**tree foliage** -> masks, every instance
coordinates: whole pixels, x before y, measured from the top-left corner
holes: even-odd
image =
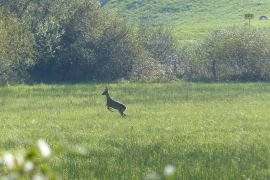
[[[130,73],[133,63],[139,56],[139,46],[134,37],[134,34],[130,28],[123,21],[118,19],[117,16],[110,12],[105,12],[102,10],[88,10],[92,8],[85,5],[79,8],[74,15],[69,24],[67,24],[67,28],[62,40],[62,51],[59,51],[58,56],[58,72],[62,71],[60,79],[69,81],[88,80],[112,80],[123,77],[127,77]]]
[[[36,81],[54,82],[65,81],[77,82],[80,81],[105,80],[112,80],[130,75],[133,63],[137,59],[142,57],[140,55],[141,47],[136,39],[137,34],[122,20],[114,13],[100,7],[96,1],[78,0],[79,1],[69,0],[38,1],[36,0],[16,0],[3,3],[5,7],[15,14],[17,18],[21,21],[24,26],[29,28],[34,38],[34,45],[35,64],[30,70],[32,78]]]
[[[22,81],[27,77],[26,73],[28,68],[32,66],[34,62],[33,51],[33,39],[28,29],[22,26],[18,19],[6,10],[0,7],[0,47],[1,45],[0,52],[0,80],[1,84],[5,84],[8,82]]]
[[[206,80],[269,80],[270,76],[270,39],[268,34],[261,30],[254,28],[249,29],[240,27],[241,28],[231,28],[216,30],[212,31],[195,50],[189,61],[186,71],[189,79]]]

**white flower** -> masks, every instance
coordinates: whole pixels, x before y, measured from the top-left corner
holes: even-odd
[[[5,154],[3,158],[4,162],[7,167],[7,168],[12,169],[16,168],[15,167],[15,159],[13,155],[9,153]]]
[[[164,175],[166,176],[170,176],[174,175],[175,171],[175,167],[171,165],[167,165],[164,170]]]
[[[88,151],[86,147],[82,146],[76,146],[75,149],[77,152],[78,153],[81,155],[87,155]]]
[[[51,148],[50,147],[44,140],[40,139],[37,144],[40,151],[43,157],[47,158],[48,157],[51,155]]]
[[[37,173],[39,174],[35,174],[32,179],[35,180],[45,180],[49,179],[45,177],[42,173]]]
[[[34,163],[30,161],[26,162],[26,164],[24,166],[24,171],[28,173],[34,169]]]

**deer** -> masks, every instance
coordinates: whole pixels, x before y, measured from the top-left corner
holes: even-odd
[[[110,97],[108,88],[106,87],[103,93],[101,94],[106,96],[106,105],[108,110],[112,112],[113,112],[112,108],[118,110],[120,114],[122,117],[127,116],[124,113],[124,112],[126,109],[126,105],[125,105],[122,103],[114,100]]]

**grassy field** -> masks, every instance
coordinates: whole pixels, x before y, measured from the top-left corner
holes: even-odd
[[[118,9],[119,13],[131,22],[144,22],[150,24],[161,24],[172,28],[174,33],[179,37],[179,40],[191,41],[205,35],[210,30],[230,26],[246,25],[248,21],[243,18],[246,13],[253,13],[255,17],[251,24],[258,27],[265,28],[269,27],[269,21],[263,22],[259,21],[259,17],[263,15],[270,17],[270,13],[268,9],[270,8],[270,0],[231,0],[233,1],[221,0],[217,1],[213,0],[140,0],[109,0],[109,4],[104,7],[107,8],[113,8]]]
[[[0,147],[1,151],[14,151],[27,148],[29,144],[33,144],[40,138],[44,138],[53,148],[56,143],[55,136],[63,136],[69,144],[86,146],[89,151],[88,156],[77,156],[67,153],[57,156],[53,162],[55,167],[59,168],[64,179],[88,179],[92,177],[99,179],[140,179],[154,172],[162,175],[165,165],[173,165],[176,170],[176,179],[270,179],[270,123],[269,119],[270,109],[270,84],[264,83],[193,83],[175,82],[166,84],[152,83],[123,83],[107,84],[111,91],[111,96],[126,103],[128,108],[126,118],[121,118],[117,112],[111,113],[105,107],[105,97],[100,95],[106,84],[56,85],[35,85],[31,86],[23,85],[4,87],[0,87]]]

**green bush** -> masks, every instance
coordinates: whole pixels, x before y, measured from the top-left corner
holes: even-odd
[[[75,1],[71,0],[41,1],[20,1],[16,0],[5,3],[6,8],[10,9],[24,23],[25,27],[29,28],[35,40],[34,47],[34,53],[36,61],[35,66],[29,70],[34,81],[51,82],[72,82],[102,80],[112,80],[124,77],[128,77],[131,73],[132,65],[140,56],[142,49],[137,40],[137,34],[122,20],[114,13],[99,7],[97,1],[91,1],[83,0]]]
[[[210,33],[204,40],[198,49],[193,59],[193,74],[197,74],[196,78],[199,79],[230,80],[270,80],[270,40],[269,35],[265,32],[258,29],[253,28],[249,29],[245,28],[230,28],[228,29],[216,30]]]
[[[139,40],[143,47],[143,48],[147,53],[147,58],[143,58],[138,60],[138,62],[135,62],[133,69],[132,76],[133,79],[147,81],[167,81],[175,79],[179,77],[182,66],[181,60],[176,48],[175,43],[176,43],[175,38],[169,30],[163,27],[149,27],[146,25],[141,25],[139,29]]]
[[[82,7],[79,7],[78,14],[77,12],[67,26],[66,31],[63,36],[62,42],[62,50],[57,53],[57,68],[55,72],[60,80],[77,82],[75,81],[107,80],[114,80],[119,78],[128,77],[131,73],[132,66],[137,59],[141,57],[140,54],[141,49],[139,44],[136,40],[136,33],[115,15],[111,12],[105,12],[100,9],[96,10],[86,6]]]
[[[24,81],[28,77],[27,70],[34,64],[33,47],[33,40],[30,32],[25,28],[21,25],[17,18],[13,16],[5,10],[1,8],[0,11],[0,47],[1,45],[0,54],[0,83],[2,84]]]
[[[133,66],[131,77],[131,79],[138,81],[161,82],[168,81],[175,79],[175,75],[168,66],[165,65],[160,63],[159,61],[149,57],[149,58],[136,61],[134,65]]]
[[[55,61],[55,54],[56,50],[61,48],[60,43],[61,38],[64,32],[63,25],[69,18],[74,12],[75,1],[69,0],[42,1],[32,0],[14,0],[12,1],[6,1],[2,2],[3,7],[12,13],[20,22],[24,29],[28,29],[30,31],[33,42],[33,48],[32,52],[35,60],[34,66],[27,69],[30,73],[32,80],[36,80],[42,77],[50,77],[49,69],[47,69],[47,65],[51,63],[51,61]]]

